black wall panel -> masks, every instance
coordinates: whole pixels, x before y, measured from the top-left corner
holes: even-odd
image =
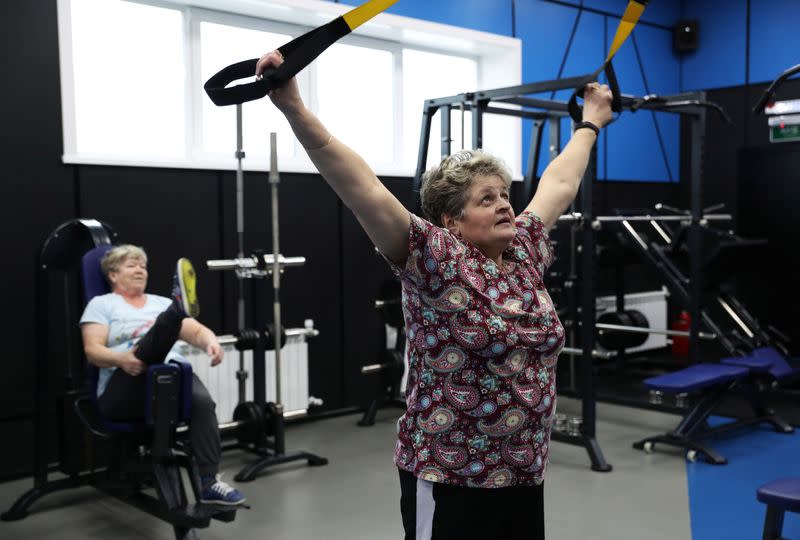
[[[726,203],[726,210],[734,214],[733,228],[744,237],[765,238],[770,242],[762,259],[751,261],[747,268],[737,269],[739,293],[757,317],[782,329],[794,337],[792,347],[797,352],[800,339],[795,322],[796,316],[789,308],[800,296],[800,287],[786,269],[791,268],[797,241],[794,234],[800,229],[796,220],[798,199],[797,182],[798,159],[796,143],[769,143],[769,132],[765,115],[752,115],[752,108],[768,85],[761,84],[708,91],[708,99],[723,106],[733,121],[733,125],[724,124],[715,114],[709,114],[704,152],[704,199],[706,206],[720,201]],[[800,98],[800,80],[789,80],[781,86],[773,99],[780,100]]]
[[[744,96],[747,92],[740,88],[714,91],[708,93],[709,100],[720,105],[730,117],[734,124],[728,124],[717,114],[710,110],[707,114],[703,178],[703,202],[704,208],[719,203],[725,204],[725,211],[735,215],[738,213],[737,166],[735,150],[743,144],[750,116]]]
[[[707,131],[704,148],[704,169],[703,174],[704,206],[719,203],[725,203],[727,212],[732,213],[737,219],[741,205],[750,203],[740,196],[738,188],[739,169],[737,155],[740,150],[769,144],[769,133],[765,115],[752,115],[752,108],[768,85],[741,86],[708,91],[707,96],[709,100],[722,106],[733,121],[732,125],[726,123],[716,114],[710,111],[707,117]],[[800,80],[791,80],[784,83],[776,94],[775,99],[780,100],[800,98]]]
[[[220,227],[217,173],[191,170],[81,166],[78,169],[80,192],[80,211],[83,216],[99,219],[112,225],[123,242],[141,245],[148,253],[149,278],[148,290],[165,296],[169,295],[175,262],[178,257],[184,256],[193,260],[198,272],[201,313],[199,320],[213,329],[221,328],[220,292],[221,276],[210,275],[205,269],[204,261],[219,257]]]
[[[340,304],[342,299],[340,286],[341,258],[339,212],[340,204],[336,196],[319,175],[283,174],[279,188],[279,227],[281,252],[287,256],[302,256],[306,258],[306,266],[287,269],[282,276],[280,295],[284,327],[302,327],[305,319],[313,319],[320,335],[309,340],[309,393],[324,400],[324,409],[337,409],[352,404],[350,396],[343,392],[342,383],[341,326]],[[247,234],[246,245],[272,252],[272,215],[266,174],[261,174],[246,186],[247,215],[260,222],[253,227],[254,235]],[[272,294],[267,294],[270,305],[267,312],[271,314]]]
[[[343,363],[344,391],[353,405],[366,405],[374,395],[377,375],[363,376],[360,372],[361,366],[380,362],[379,354],[385,347],[385,333],[382,320],[373,305],[383,282],[394,277],[385,260],[377,254],[372,243],[348,208],[342,207],[342,278],[341,289],[342,293],[343,349]],[[408,208],[413,208],[412,185],[408,178],[385,178],[381,179],[389,190]]]
[[[790,336],[792,353],[800,355],[800,328],[797,324],[797,307],[800,303],[800,286],[797,279],[797,269],[800,265],[800,242],[797,237],[800,230],[800,185],[797,180],[800,167],[800,142],[746,148],[740,155],[741,172],[739,186],[741,200],[747,203],[740,206],[740,221],[742,234],[752,237],[767,238],[769,242],[762,259],[749,261],[742,271],[741,294],[756,316],[774,325]]]
[[[0,161],[3,165],[0,189],[3,210],[0,214],[0,229],[3,233],[3,263],[0,303],[4,307],[0,324],[0,340],[4,345],[4,366],[0,374],[0,430],[5,441],[15,441],[1,452],[0,475],[17,474],[29,467],[32,426],[30,416],[33,410],[34,283],[36,257],[43,240],[54,227],[73,216],[75,195],[72,171],[61,164],[62,145],[56,10],[56,3],[14,0],[0,3],[0,30],[5,44],[0,57],[4,84],[0,85]]]

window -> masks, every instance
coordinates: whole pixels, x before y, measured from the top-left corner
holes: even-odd
[[[222,68],[230,64],[232,58],[244,59],[253,57],[254,51],[264,51],[276,48],[291,39],[292,35],[201,21],[199,25],[200,55],[200,80],[205,81]],[[277,134],[279,159],[295,157],[294,137],[286,119],[266,100],[258,100],[242,104],[242,124],[243,146],[248,157],[262,159],[269,155],[269,133],[274,130]],[[236,106],[216,107],[201,90],[197,95],[202,106],[199,115],[195,115],[199,127],[200,139],[195,146],[197,159],[205,155],[220,158],[232,156],[236,146]]]
[[[339,139],[350,146],[372,164],[380,163],[389,164],[394,161],[394,135],[396,131],[393,112],[395,99],[393,78],[394,67],[393,54],[386,50],[338,43],[332,46],[319,57],[316,63],[317,85],[317,110],[320,118]]]
[[[405,127],[403,135],[404,145],[404,161],[416,164],[418,153],[421,128],[423,106],[426,99],[444,97],[477,90],[478,84],[478,63],[472,59],[434,53],[411,49],[403,49],[403,80],[404,113]],[[451,150],[454,152],[466,147],[471,149],[472,131],[470,112],[463,112],[463,124],[461,111],[453,109],[451,113]],[[440,163],[441,158],[441,111],[437,111],[432,120],[427,167]]]
[[[347,11],[352,6],[308,0],[58,0],[65,163],[91,163],[192,168],[235,169],[236,106],[215,107],[202,90],[203,83],[218,70],[234,62],[264,53]],[[520,41],[382,13],[326,50],[319,58],[299,74],[298,82],[303,99],[335,135],[365,157],[379,175],[412,176],[416,167],[422,106],[425,99],[520,83]],[[247,169],[263,170],[268,168],[269,132],[277,131],[280,169],[295,172],[315,171],[282,115],[265,99],[242,105],[243,144]],[[511,164],[520,162],[520,121],[508,118],[500,130],[486,117],[484,141],[504,141],[498,154]],[[456,150],[471,143],[471,114],[452,110],[452,150]],[[430,163],[439,162],[440,122],[436,116],[431,134]]]
[[[117,0],[82,0],[72,2],[70,10],[74,85],[75,150],[81,154],[121,154],[174,158],[185,155],[185,98],[184,83],[186,75],[183,55],[182,16],[180,11]],[[125,20],[125,24],[110,24],[105,21]]]

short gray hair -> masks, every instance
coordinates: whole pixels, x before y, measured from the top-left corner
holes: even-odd
[[[444,214],[461,219],[467,200],[467,192],[476,176],[490,176],[495,175],[501,178],[508,188],[511,184],[511,175],[510,171],[503,161],[496,157],[481,150],[462,150],[443,159],[439,165],[428,170],[423,174],[420,192],[423,213],[427,219],[435,225],[443,227],[440,217]]]
[[[119,271],[121,264],[128,259],[140,259],[147,263],[147,255],[143,248],[129,244],[125,244],[114,247],[105,254],[101,261],[101,269],[106,277],[110,282],[110,273]]]

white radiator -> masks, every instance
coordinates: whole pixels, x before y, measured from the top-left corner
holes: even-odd
[[[669,293],[665,287],[662,290],[628,294],[625,295],[625,310],[638,310],[643,313],[649,322],[649,327],[655,329],[667,329],[667,300]],[[656,334],[650,334],[647,341],[640,346],[627,349],[628,353],[665,347],[668,343],[667,336]],[[615,296],[596,297],[596,304],[597,316],[610,311],[616,311],[616,300]],[[598,349],[604,349],[597,344]]]
[[[192,363],[193,370],[205,385],[217,405],[217,416],[220,423],[232,420],[234,410],[239,401],[239,385],[237,377],[240,361],[240,353],[232,346],[225,346],[223,363],[211,368],[209,357],[202,351],[184,343],[181,349],[181,354]],[[308,373],[308,346],[305,335],[287,335],[286,343],[281,351],[281,394],[281,399],[285,412],[307,409],[309,404]],[[275,351],[267,351],[265,371],[266,398],[268,402],[276,400],[275,369]],[[253,351],[246,351],[244,355],[244,369],[248,372],[245,401],[253,401]]]

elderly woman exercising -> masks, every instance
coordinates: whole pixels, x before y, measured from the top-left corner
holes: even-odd
[[[211,365],[216,367],[222,360],[222,350],[214,333],[195,319],[199,312],[195,283],[195,273],[190,261],[184,258],[178,260],[173,280],[172,299],[145,293],[148,275],[146,253],[138,246],[122,245],[110,249],[101,261],[101,267],[111,286],[112,292],[92,299],[87,305],[80,320],[84,347],[88,361],[100,369],[97,392],[99,408],[111,420],[132,420],[142,418],[145,407],[145,377],[140,377],[147,365],[161,363],[176,354],[176,340],[181,339],[206,351],[211,358]],[[192,412],[189,432],[193,451],[198,463],[202,487],[200,500],[205,503],[234,505],[245,502],[242,494],[221,480],[218,471],[220,456],[220,439],[214,401],[198,377],[194,374],[192,389]]]
[[[550,163],[540,180],[536,194],[523,213],[516,217],[509,201],[510,173],[498,159],[480,151],[459,151],[425,173],[420,191],[425,219],[412,214],[386,189],[363,159],[333,136],[303,103],[293,79],[287,85],[270,93],[271,102],[283,113],[317,169],[353,213],[402,282],[404,319],[409,346],[408,365],[407,412],[399,419],[394,461],[400,473],[401,513],[406,539],[544,539],[543,486],[556,399],[555,365],[564,341],[564,331],[541,278],[554,257],[547,233],[575,197],[599,131],[611,118],[611,91],[595,82],[586,87],[582,122],[560,155]],[[278,51],[263,54],[257,65],[256,76],[283,63]]]

